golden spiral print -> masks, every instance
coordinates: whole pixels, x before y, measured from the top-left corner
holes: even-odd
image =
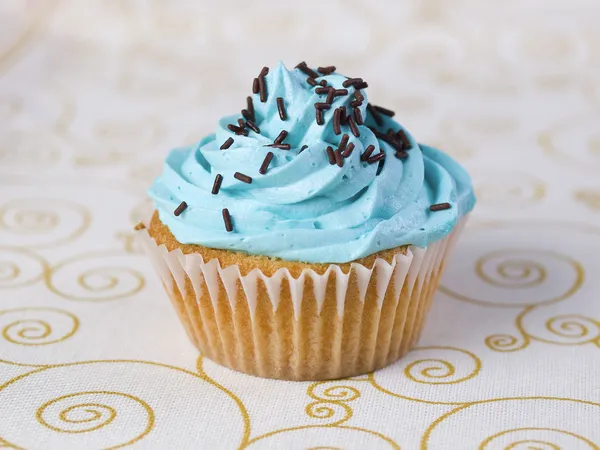
[[[26,198],[12,200],[0,205],[0,240],[11,241],[18,236],[20,246],[33,246],[37,247],[52,246],[73,241],[86,230],[91,222],[91,214],[87,209],[76,203],[67,200],[51,199]]]
[[[41,280],[48,269],[48,264],[42,257],[26,249],[5,247],[0,247],[0,289],[21,287],[33,284]]]
[[[423,403],[446,404],[461,404],[451,394],[446,402],[445,396],[449,391],[443,386],[454,384],[464,383],[478,376],[482,367],[482,363],[479,357],[470,351],[454,347],[444,346],[432,346],[428,347],[418,347],[412,350],[400,361],[389,368],[369,374],[369,382],[376,390],[391,396]],[[431,396],[434,391],[440,394],[435,401],[425,399]],[[396,376],[401,370],[405,378]],[[406,383],[407,379],[413,383]],[[440,387],[435,390],[436,385]]]
[[[457,367],[451,361],[439,358],[429,358],[417,359],[407,364],[404,370],[404,375],[413,382],[425,384],[451,384],[460,383],[476,376],[481,368],[481,361],[476,355],[468,351],[461,349],[449,347],[422,347],[414,349],[411,353],[413,357],[417,354],[431,353],[438,354],[442,351],[448,350],[461,353],[467,356],[471,363],[469,370],[463,370],[467,366],[461,357],[460,371],[465,373],[457,373]]]
[[[144,288],[145,280],[142,274],[132,268],[131,258],[136,255],[113,253],[91,253],[66,260],[51,268],[50,272],[45,281],[49,289],[61,297],[72,300],[85,301],[108,301],[132,296]]]
[[[596,171],[600,166],[600,133],[597,124],[600,119],[599,109],[572,116],[566,120],[562,120],[539,134],[538,143],[546,155],[562,164],[566,163],[581,169]]]
[[[33,369],[15,377],[0,386],[0,417],[10,417],[10,421],[0,421],[0,440],[19,448],[39,448],[42,441],[45,448],[121,448],[142,441],[147,446],[160,442],[173,442],[174,430],[169,425],[175,420],[181,429],[195,431],[177,435],[182,448],[197,447],[199,435],[205,448],[220,448],[224,445],[233,448],[239,448],[248,441],[250,432],[249,418],[244,406],[235,395],[204,375],[177,367],[146,361],[106,360],[59,364]],[[223,423],[227,423],[227,436],[223,436]],[[18,412],[14,407],[18,398]],[[165,389],[170,391],[165,397]],[[177,414],[185,410],[187,414]],[[218,408],[209,407],[218,404]],[[162,426],[154,426],[160,422]]]
[[[585,437],[569,431],[552,428],[514,428],[516,429],[505,430],[495,434],[487,438],[479,445],[478,450],[489,450],[500,448],[507,450],[565,450],[576,449],[600,450],[598,446]]]
[[[584,424],[600,423],[600,404],[572,398],[534,397],[489,399],[467,403],[450,410],[431,423],[422,436],[420,450],[434,450],[440,448],[476,448],[480,450],[509,449],[514,450],[564,450],[579,449],[600,450],[596,443],[600,442],[600,428]],[[573,428],[568,430],[555,428],[557,417],[560,417],[561,423],[570,424]],[[480,423],[485,416],[494,420],[486,422],[486,426],[473,427],[474,423]]]
[[[48,401],[40,406],[36,412],[36,417],[39,423],[53,431],[60,433],[87,433],[101,429],[111,424],[117,416],[119,407],[123,408],[123,403],[135,402],[145,411],[147,424],[145,429],[138,435],[126,443],[120,445],[119,447],[131,444],[147,434],[152,429],[155,419],[154,411],[146,402],[132,395],[120,392],[98,391],[86,391],[61,396]]]
[[[600,211],[600,189],[595,190],[589,189],[580,189],[575,192],[573,196],[576,201],[581,203],[585,205],[589,208],[596,211]]]
[[[521,350],[529,345],[530,341],[529,337],[525,334],[519,337],[507,334],[494,334],[486,337],[484,341],[487,346],[494,351],[503,352],[513,352]]]
[[[483,205],[487,204],[496,206],[500,205],[508,207],[523,207],[541,201],[545,195],[545,185],[542,181],[529,174],[508,172],[504,173],[496,171],[484,171],[479,172],[478,178],[475,182],[475,191],[478,199]]]
[[[79,327],[79,319],[71,313],[60,309],[40,307],[27,307],[5,310],[0,310],[0,329],[3,340],[13,344],[25,346],[39,346],[53,344],[66,340],[75,334]]]
[[[466,280],[467,274],[460,275],[458,271],[469,271],[469,253],[463,254],[467,260],[457,268],[449,266],[445,284],[439,287],[441,291],[455,299],[486,306],[515,307],[525,307],[559,302],[571,296],[580,289],[584,278],[584,270],[582,265],[572,258],[553,251],[534,249],[511,249],[494,251],[474,258],[472,269],[477,278],[470,277],[472,282],[458,285],[456,280]],[[481,296],[481,292],[486,292],[486,297]]]
[[[316,382],[310,385],[307,390],[308,396],[314,400],[305,407],[305,412],[309,417],[317,419],[331,419],[330,425],[339,425],[351,418],[353,414],[353,410],[347,403],[355,400],[361,396],[360,391],[353,386],[332,384],[336,382],[323,381],[325,382]]]
[[[591,318],[579,315],[574,314],[570,315],[562,315],[549,318],[545,323],[545,328],[549,333],[549,335],[542,335],[541,333],[533,334],[531,337],[536,340],[555,344],[570,345],[579,345],[594,342],[600,338],[600,322]]]

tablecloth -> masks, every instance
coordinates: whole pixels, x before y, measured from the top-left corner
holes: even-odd
[[[51,449],[94,448],[477,449],[600,449],[600,5],[597,1],[507,0],[500,2],[472,0],[281,2],[6,0],[0,3],[0,434],[3,448]],[[399,362],[373,374],[337,381],[298,383],[260,379],[227,370],[198,355],[186,337],[157,278],[133,238],[132,226],[152,210],[144,191],[159,172],[168,148],[193,142],[213,130],[219,116],[241,110],[255,72],[282,59],[289,67],[304,59],[313,66],[335,64],[341,72],[368,80],[370,98],[397,111],[397,118],[421,141],[440,146],[462,162],[473,176],[479,203],[450,263],[417,348]]]

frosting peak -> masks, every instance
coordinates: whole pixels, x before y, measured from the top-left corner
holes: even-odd
[[[163,171],[149,191],[161,218],[179,242],[309,262],[348,262],[378,251],[408,244],[424,246],[447,235],[458,219],[472,208],[475,202],[469,177],[463,169],[448,156],[433,148],[418,144],[408,132],[391,118],[392,112],[369,104],[365,90],[367,83],[360,79],[350,79],[335,72],[333,67],[319,68],[320,73],[302,64],[290,72],[281,62],[274,70],[263,69],[253,84],[253,93],[241,114],[224,117],[218,123],[216,133],[205,137],[197,145],[173,150],[167,158]]]

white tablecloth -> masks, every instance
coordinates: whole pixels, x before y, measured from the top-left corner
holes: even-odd
[[[532,449],[599,449],[600,441],[600,5],[597,1],[441,1],[237,2],[29,0],[0,2],[0,440],[5,446],[32,449],[101,448],[116,447],[157,448]],[[144,194],[169,148],[198,139],[213,129],[219,116],[241,109],[256,72],[282,58],[290,67],[303,59],[316,66],[334,64],[344,73],[366,78],[373,101],[396,110],[397,116],[421,141],[441,146],[465,164],[473,176],[479,202],[437,296],[419,346],[397,364],[369,376],[321,383],[297,383],[263,380],[226,370],[199,356],[186,337],[152,269],[133,241],[132,227],[151,208]]]

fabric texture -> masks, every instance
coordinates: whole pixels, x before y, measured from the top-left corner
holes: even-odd
[[[0,1],[0,440],[5,448],[48,449],[95,448],[317,449],[596,449],[600,447],[600,213],[600,30],[596,24],[600,6],[596,1],[442,1],[304,2],[301,9],[270,0],[258,3],[165,1]],[[334,65],[369,82],[371,96],[393,110],[418,139],[450,152],[472,175],[479,202],[453,252],[416,348],[394,365],[367,376],[317,383],[266,380],[228,370],[200,356],[189,340],[151,264],[134,241],[133,226],[153,211],[144,191],[160,170],[168,148],[193,143],[211,131],[221,115],[243,108],[257,71],[282,59],[290,67],[303,60],[315,65]]]

